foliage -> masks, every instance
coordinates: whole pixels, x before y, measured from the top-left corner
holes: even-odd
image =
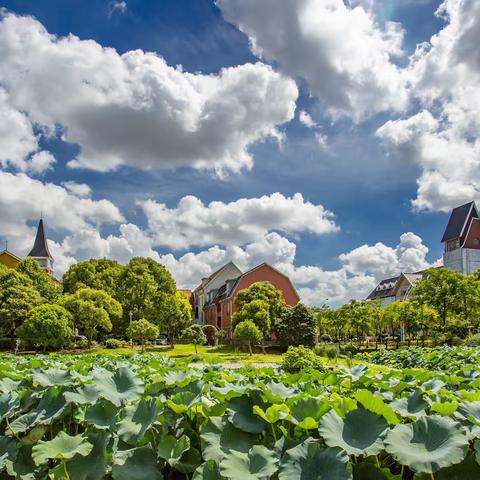
[[[108,293],[116,299],[118,291],[118,284],[119,278],[124,268],[116,260],[102,259],[90,259],[90,260],[73,264],[63,276],[62,280],[64,292],[71,294],[82,288],[91,288],[97,290],[102,290]]]
[[[255,282],[246,289],[240,291],[235,299],[235,303],[239,312],[243,307],[243,306],[255,300],[260,300],[268,304],[269,312],[269,317],[272,328],[275,331],[278,322],[286,307],[286,305],[282,291],[277,289],[271,284],[267,282]]]
[[[164,295],[168,295],[175,296],[176,290],[175,282],[166,268],[150,258],[143,258],[137,257],[131,259],[127,266],[123,269],[119,279],[118,297],[122,303],[124,314],[124,322],[126,326],[130,319],[130,312],[132,312],[132,319],[135,320],[145,318],[153,323],[158,324],[157,319],[159,315],[158,307]]]
[[[185,303],[185,297],[180,291],[173,294],[169,294],[160,292],[155,295],[153,300],[149,317],[151,322],[157,325],[161,333],[167,336],[169,343],[173,346],[175,339],[180,337],[182,333],[192,322],[192,316],[190,303],[187,310]]]
[[[112,349],[124,348],[129,345],[126,341],[118,339],[113,338],[109,338],[104,341],[105,348]]]
[[[421,368],[440,371],[453,372],[475,368],[480,362],[480,349],[475,348],[443,346],[432,348],[422,348],[418,347],[404,348],[396,350],[381,350],[374,352],[359,354],[356,358],[369,362],[397,368]]]
[[[2,334],[9,337],[13,336],[17,327],[23,323],[31,309],[45,301],[34,287],[32,282],[29,277],[15,270],[6,268],[2,265],[0,269],[0,329]]]
[[[13,357],[0,357],[0,473],[18,478],[58,478],[75,480],[160,478],[225,479],[288,479],[383,480],[468,479],[480,478],[478,458],[480,432],[477,425],[480,421],[478,367],[472,364],[473,372],[459,371],[455,375],[425,370],[390,370],[372,372],[364,365],[330,371],[311,370],[292,373],[270,369],[244,369],[239,371],[217,368],[192,369],[157,355],[148,354],[129,357],[88,355]]]
[[[317,355],[324,357],[326,357],[331,360],[335,360],[338,357],[339,353],[339,349],[338,345],[334,344],[319,343],[315,346],[314,351]]]
[[[45,300],[50,303],[54,303],[58,299],[62,292],[62,289],[56,285],[50,275],[42,269],[37,261],[30,257],[23,260],[17,265],[16,270],[20,273],[26,275],[32,281],[32,285]]]
[[[253,354],[252,347],[253,346],[262,342],[263,336],[262,332],[254,322],[250,320],[245,320],[237,324],[234,331],[234,338],[237,338],[242,344],[247,345],[251,356]]]
[[[282,366],[286,371],[293,372],[308,368],[312,368],[320,370],[325,369],[321,358],[310,349],[303,346],[293,347],[292,345],[282,357]]]
[[[52,304],[44,304],[34,308],[30,311],[26,320],[17,330],[18,335],[24,344],[32,346],[40,345],[44,350],[47,348],[59,348],[66,347],[71,344],[73,337],[72,318],[69,312],[61,306]]]
[[[234,330],[241,323],[247,321],[251,322],[258,328],[262,335],[262,338],[267,338],[271,333],[271,328],[270,311],[268,303],[266,301],[257,299],[244,304],[232,317],[232,326]]]
[[[197,345],[203,345],[207,342],[207,338],[201,325],[195,324],[188,327],[184,330],[182,334],[182,338],[186,340],[190,343],[194,344],[195,348],[195,353],[197,353]]]
[[[312,312],[304,305],[300,303],[291,308],[286,309],[281,318],[277,330],[280,342],[286,346],[297,346],[302,345],[310,347],[314,347],[316,340],[316,321]]]
[[[82,288],[77,290],[74,294],[64,296],[60,301],[61,305],[65,307],[72,315],[75,325],[81,332],[85,334],[90,342],[96,337],[99,329],[108,332],[112,331],[112,321],[119,320],[122,316],[122,307],[120,303],[109,295],[107,292],[90,288]]]
[[[140,319],[131,323],[127,330],[127,335],[134,341],[142,345],[142,353],[144,350],[144,346],[146,341],[152,341],[159,337],[159,331],[156,325],[152,324],[145,319]]]

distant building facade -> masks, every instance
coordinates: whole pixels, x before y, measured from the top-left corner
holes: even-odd
[[[273,285],[276,289],[280,290],[287,305],[292,306],[296,305],[300,299],[289,277],[279,271],[267,263],[261,264],[243,273],[231,261],[207,279],[203,279],[201,285],[195,289],[193,294],[195,315],[197,323],[210,324],[224,331],[227,338],[231,338],[232,334],[231,319],[236,310],[235,299],[240,291],[245,289],[257,282],[267,282]],[[235,277],[230,275],[236,271]]]
[[[480,218],[474,201],[453,209],[446,229],[442,238],[442,242],[444,246],[443,262],[445,267],[455,271],[464,275],[468,275],[475,272],[480,269]]]
[[[474,201],[468,203],[453,209],[448,222],[441,241],[444,245],[443,267],[457,272],[464,275],[469,275],[480,269],[480,217]],[[413,288],[418,281],[426,275],[425,271],[411,273],[402,273],[398,276],[382,280],[368,296],[366,300],[374,300],[379,299],[385,305],[394,301],[407,299],[411,296]]]
[[[53,278],[54,268],[54,259],[49,249],[43,219],[41,219],[38,226],[33,247],[27,257],[33,257],[47,273]],[[9,268],[16,268],[18,264],[23,260],[8,250],[8,246],[6,246],[5,250],[0,253],[0,264],[7,266]]]

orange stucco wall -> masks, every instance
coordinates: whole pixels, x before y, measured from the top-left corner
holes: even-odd
[[[247,288],[257,282],[269,282],[277,289],[282,291],[285,302],[290,306],[296,305],[299,301],[297,294],[288,278],[267,265],[262,266],[244,275],[241,279],[232,297],[222,303],[222,328],[227,332],[227,336],[231,337],[231,318],[236,309],[235,300],[238,292]]]

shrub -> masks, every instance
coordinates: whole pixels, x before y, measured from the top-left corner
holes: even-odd
[[[86,349],[89,345],[88,339],[84,338],[75,341],[75,348],[80,349]]]
[[[105,340],[104,344],[106,348],[110,349],[125,348],[128,344],[128,343],[122,340],[114,338],[110,338]]]
[[[145,319],[142,319],[137,321],[133,321],[130,325],[127,330],[127,334],[132,340],[136,342],[141,343],[142,348],[142,352],[144,352],[144,346],[146,341],[151,340],[155,340],[159,335],[159,329],[153,324],[149,322]]]
[[[476,346],[480,346],[480,333],[475,334],[467,338],[463,341],[463,345],[468,346],[474,347]]]
[[[32,309],[29,313],[23,325],[17,329],[17,333],[23,343],[32,346],[42,346],[44,351],[48,348],[60,349],[69,346],[72,342],[74,335],[72,327],[72,318],[69,312],[64,308],[58,305],[48,304],[43,304]]]
[[[294,372],[307,368],[314,368],[320,370],[324,370],[324,366],[321,358],[310,349],[303,346],[295,347],[290,346],[282,358],[282,367],[285,371]]]
[[[320,340],[323,342],[327,343],[331,343],[332,341],[332,337],[328,334],[323,334],[320,336]]]
[[[330,344],[320,343],[316,345],[314,350],[316,354],[320,356],[330,358],[328,359],[333,360],[338,357],[339,351],[338,346],[334,344]]]
[[[193,324],[184,330],[182,334],[182,339],[186,340],[190,343],[194,344],[195,349],[195,353],[197,353],[197,345],[202,345],[207,342],[207,338],[201,325]]]
[[[252,345],[258,344],[262,341],[263,337],[262,333],[258,327],[250,320],[244,320],[237,325],[234,332],[234,337],[240,340],[242,344],[247,345],[249,349],[250,355],[252,355]]]
[[[359,351],[359,349],[355,346],[352,344],[348,344],[341,347],[340,348],[340,353],[344,355],[351,356],[352,356],[356,355]]]

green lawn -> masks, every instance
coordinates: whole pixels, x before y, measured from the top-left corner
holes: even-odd
[[[259,353],[255,353],[251,356],[248,352],[244,352],[239,348],[234,346],[226,345],[215,347],[197,346],[198,353],[195,353],[195,347],[191,344],[177,344],[172,348],[168,346],[147,347],[146,351],[150,353],[157,353],[190,363],[240,363],[244,364],[255,363],[282,363],[281,353],[269,353],[265,354]],[[91,352],[108,355],[115,354],[132,354],[139,353],[140,347],[136,346],[132,348],[108,349],[98,349]]]
[[[239,347],[228,345],[223,345],[215,347],[198,346],[196,354],[194,345],[190,344],[176,344],[173,348],[166,346],[146,347],[146,352],[166,355],[182,362],[189,363],[223,364],[238,363],[247,365],[254,363],[267,363],[282,364],[282,353],[255,353],[251,355],[247,352],[242,351]],[[131,348],[109,349],[97,349],[86,353],[95,353],[105,355],[112,355],[117,354],[132,355],[140,352],[141,348],[137,346]],[[326,364],[334,367],[338,365],[351,366],[368,363],[355,360],[349,360],[344,357],[333,360],[323,357]],[[381,365],[368,364],[372,372],[382,372],[392,369]]]

